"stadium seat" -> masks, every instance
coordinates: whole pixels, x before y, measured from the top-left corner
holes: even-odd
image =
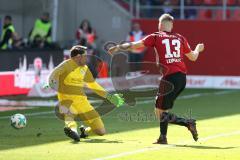
[[[128,3],[123,0],[115,0],[118,4],[126,10],[127,10],[128,12],[130,7]]]
[[[236,5],[236,0],[227,0],[227,5]]]
[[[170,3],[170,4],[176,6],[174,5],[179,5],[179,0],[171,0]]]
[[[210,10],[202,9],[198,11],[198,19],[201,20],[208,20],[212,19],[212,11]]]
[[[202,5],[203,4],[203,0],[193,0],[193,4],[196,5]]]
[[[222,20],[223,18],[223,10],[216,10],[215,13],[215,19],[218,20]],[[226,15],[226,19],[229,19],[231,15],[231,14],[230,10],[225,11],[227,12]]]
[[[240,20],[240,9],[235,9],[233,12],[232,16],[231,17],[232,20]]]
[[[204,4],[207,5],[218,5],[219,3],[218,2],[220,1],[216,0],[204,0]]]

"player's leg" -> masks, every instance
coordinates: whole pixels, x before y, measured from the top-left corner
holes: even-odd
[[[103,123],[101,119],[102,118],[97,118],[97,119],[90,121],[84,121],[84,123],[89,127],[84,127],[83,125],[79,127],[81,133],[80,134],[80,138],[84,138],[88,137],[89,134],[95,134],[100,136],[104,136],[102,135],[106,134],[106,131]]]
[[[74,120],[74,117],[67,115],[65,115],[64,118],[65,123],[64,132],[67,136],[71,138],[75,141],[77,142],[80,141],[80,137],[77,130],[77,124]]]
[[[81,134],[80,133],[80,138],[84,138],[88,137],[89,134],[95,134],[101,136],[105,135],[106,133],[106,132],[105,128],[101,119],[97,119],[89,123],[89,121],[86,121],[84,122],[88,127],[81,126],[80,128]]]
[[[168,81],[168,79],[164,78],[163,78],[159,86],[158,94],[157,94],[156,98],[155,109],[155,113],[160,122],[160,135],[156,143],[159,144],[168,144],[167,139],[168,121],[164,119],[163,114],[168,112],[168,109],[170,109],[172,105],[173,104],[169,102],[171,101],[165,101],[169,99],[169,94],[171,94],[174,88],[173,84]]]
[[[174,124],[187,127],[191,132],[195,141],[198,139],[195,120],[187,119],[178,116],[172,113],[168,112],[173,106],[175,100],[178,96],[184,89],[186,84],[186,75],[181,73],[176,73],[174,74],[169,76],[165,78],[166,81],[172,84],[174,88],[173,91],[166,95],[162,95],[158,96],[156,106],[158,112],[159,112],[161,136],[160,134],[159,142],[161,140],[164,142],[163,140],[166,139],[167,127],[168,123]],[[163,87],[167,88],[166,87],[167,82]],[[165,91],[166,94],[166,89],[162,91]]]
[[[84,137],[84,134],[89,135],[87,134],[92,133],[103,136],[106,132],[104,125],[100,117],[100,116],[95,109],[91,105],[87,99],[85,99],[85,100],[80,103],[82,104],[79,104],[77,110],[78,108],[78,115],[79,119],[85,123],[85,124],[89,126],[89,127],[86,128],[80,127],[81,135],[81,137]]]
[[[192,119],[188,119],[181,117],[178,116],[173,113],[169,112],[167,111],[169,110],[161,110],[157,112],[160,112],[160,127],[161,135],[159,139],[164,142],[166,138],[167,130],[168,123],[169,123],[173,124],[187,127],[189,131],[190,131],[192,135],[194,140],[197,141],[198,139],[198,134],[196,126],[196,120]]]
[[[64,122],[65,122],[64,133],[69,137],[72,139],[77,142],[81,140],[80,139],[77,129],[77,124],[75,120],[74,119],[75,117],[77,112],[73,105],[73,101],[69,99],[68,100],[64,99],[66,100],[59,99],[60,102],[57,107],[60,115],[61,114],[62,115],[61,118],[63,118]]]
[[[89,127],[91,127],[92,132],[100,136],[102,136],[106,134],[106,130],[102,121],[100,117],[97,118],[91,121],[86,121],[85,123],[89,125]]]
[[[157,142],[154,143],[159,144],[168,144],[167,139],[168,122],[169,121],[163,121],[161,117],[162,117],[162,113],[167,112],[168,112],[168,110],[164,110],[159,108],[155,108],[155,113],[158,118],[160,121],[160,135],[158,139],[157,138]]]
[[[186,118],[180,117],[172,113],[169,112],[164,114],[166,120],[167,118],[169,121],[169,123],[178,125],[187,127],[189,131],[190,131],[192,135],[194,140],[197,141],[198,139],[198,135],[196,127],[196,120],[192,119],[188,119]],[[176,99],[185,88],[186,84],[186,75],[179,72],[180,73],[177,73],[171,77],[170,78],[171,83],[173,83],[174,87],[173,95],[170,97],[174,98],[172,100],[173,104]]]

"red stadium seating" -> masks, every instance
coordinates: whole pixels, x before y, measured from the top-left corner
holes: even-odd
[[[178,5],[179,4],[179,0],[171,0],[170,3],[171,1],[171,5]]]
[[[227,5],[235,5],[236,4],[236,0],[227,0]]]
[[[212,11],[210,10],[202,9],[198,11],[198,19],[201,20],[210,20],[212,17]]]
[[[203,4],[203,0],[193,0],[193,4],[196,5],[202,5]]]
[[[240,5],[240,0],[236,0],[237,2],[236,3],[239,7]]]
[[[128,2],[127,4],[124,0],[115,0],[118,4],[128,11],[129,11],[130,6],[129,6]]]
[[[223,18],[222,19],[223,15],[223,10],[216,10],[215,13],[215,19],[218,20],[222,20]],[[230,10],[227,10],[226,17],[226,19],[229,19],[231,15],[231,14]]]
[[[234,10],[232,15],[231,18],[233,20],[240,20],[240,9],[235,9],[237,10]]]
[[[204,0],[204,4],[207,5],[215,5],[219,4],[219,1],[217,0]]]

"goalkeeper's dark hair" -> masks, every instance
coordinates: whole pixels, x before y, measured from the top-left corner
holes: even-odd
[[[71,58],[77,56],[79,53],[81,55],[86,53],[87,49],[87,47],[79,45],[75,45],[77,46],[73,46],[70,50],[70,56]]]

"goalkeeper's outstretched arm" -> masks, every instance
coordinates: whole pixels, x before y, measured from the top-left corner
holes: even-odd
[[[103,87],[96,82],[92,75],[92,74],[89,69],[88,69],[86,73],[85,79],[84,80],[86,83],[87,87],[100,96],[107,99],[109,101],[117,107],[119,107],[123,105],[125,103],[123,97],[122,99],[122,95],[118,94],[111,94],[106,91]]]
[[[90,89],[98,95],[104,98],[108,97],[107,96],[107,91],[101,86],[96,82],[92,75],[91,71],[88,69],[87,68],[86,74],[84,78],[84,81],[89,89]]]

